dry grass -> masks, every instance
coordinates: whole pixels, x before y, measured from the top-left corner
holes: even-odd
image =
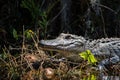
[[[51,59],[52,56],[48,55],[43,51],[39,48],[35,46],[32,47],[32,49],[29,49],[29,47],[24,45],[21,45],[25,47],[23,47],[20,49],[20,53],[16,56],[11,55],[10,50],[6,48],[3,49],[4,54],[3,52],[3,54],[1,58],[0,56],[0,68],[1,72],[0,70],[0,75],[3,75],[0,78],[0,80],[64,80],[69,79],[74,80],[79,78],[83,78],[79,75],[83,74],[82,69],[84,67],[85,63],[80,65],[82,65],[84,65],[81,67],[77,64],[71,66],[72,63],[68,61],[59,61],[58,59],[54,60]],[[83,69],[84,73],[85,71],[84,75],[88,75],[88,73]],[[12,50],[15,49],[17,48],[12,48]]]

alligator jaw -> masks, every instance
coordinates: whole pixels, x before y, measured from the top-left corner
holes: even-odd
[[[80,62],[84,60],[77,54],[79,54],[79,50],[77,50],[73,47],[79,48],[75,46],[77,45],[69,44],[71,43],[67,44],[62,44],[63,40],[60,40],[54,39],[52,40],[41,40],[40,42],[40,46],[41,46],[43,50],[55,51],[60,53],[63,57],[65,57],[69,60],[75,62]],[[69,41],[68,40],[68,42],[69,42]],[[71,46],[72,45],[74,46]],[[71,49],[72,48],[74,49]]]
[[[54,39],[52,40],[41,40],[40,43],[40,47],[41,45],[42,49],[47,50],[61,52],[65,52],[66,50],[61,47],[60,49],[59,47],[60,43],[59,45],[60,42],[58,40]]]

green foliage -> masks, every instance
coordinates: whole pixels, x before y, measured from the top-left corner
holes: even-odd
[[[46,35],[47,31],[47,24],[48,26],[47,16],[46,12],[43,12],[41,17],[43,18],[40,20],[38,20],[38,25],[42,28],[40,29],[44,30],[42,34],[43,34],[43,37],[45,33]]]
[[[45,28],[47,25],[48,21],[47,20],[47,16],[45,12],[43,13],[42,14],[42,20],[39,20],[38,23],[42,28]]]
[[[37,19],[37,15],[38,16],[40,12],[39,7],[39,5],[36,5],[34,0],[23,0],[21,4],[21,7],[25,8],[29,10],[31,15],[32,15],[33,19],[34,21],[36,17]]]
[[[41,31],[42,36],[46,36],[45,35],[47,32],[47,27],[49,24],[48,16],[50,12],[54,7],[60,0],[56,0],[55,2],[51,3],[50,3],[46,5],[47,7],[42,6],[44,5],[44,0],[42,1],[28,0],[22,0],[21,5],[21,7],[25,8],[29,10],[31,15],[32,15],[32,19],[33,21],[32,22],[36,25],[34,25],[36,30],[37,29],[38,29],[39,26],[42,31],[42,33]]]
[[[7,57],[6,53],[4,49],[3,50],[2,48],[3,52],[4,53],[0,54],[0,58],[4,59],[4,61]]]
[[[28,29],[23,32],[25,36],[26,39],[31,39],[31,36],[34,36],[35,34],[32,30]],[[19,36],[17,31],[15,30],[17,29],[13,29],[12,34],[15,39],[15,40],[19,40],[17,39],[21,36]]]
[[[97,80],[96,76],[92,74],[92,75],[87,76],[89,77],[85,77],[81,80]]]
[[[86,50],[85,52],[81,52],[79,55],[85,60],[86,60],[91,64],[95,64],[97,61],[93,54],[92,54],[90,50]]]
[[[48,13],[47,15],[47,8],[46,10],[42,10],[41,7],[40,3],[39,5],[38,3],[40,2],[36,3],[35,4],[35,0],[23,0],[21,4],[21,7],[25,8],[29,10],[31,15],[32,15],[33,21],[33,22],[35,25],[35,29],[38,29],[39,26],[42,30],[43,37],[45,33],[46,34],[47,27],[48,23],[47,17]],[[26,34],[29,35],[29,33]]]
[[[32,15],[34,23],[35,22],[37,21],[37,23],[40,21],[46,21],[47,20],[47,16],[46,12],[48,12],[46,10],[42,10],[41,7],[41,5],[36,3],[35,4],[35,0],[23,0],[21,4],[21,7],[25,8],[29,10],[31,15]],[[39,3],[39,2],[38,1],[38,3]],[[41,17],[42,17],[42,18],[41,19]]]
[[[26,38],[29,39],[31,39],[31,35],[34,35],[34,32],[31,30],[26,30],[24,33]]]
[[[18,40],[18,34],[16,30],[14,28],[12,32],[14,38],[17,40]]]

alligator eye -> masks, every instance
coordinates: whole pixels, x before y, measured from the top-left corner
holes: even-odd
[[[69,35],[64,37],[66,38],[64,39],[73,39],[73,37]]]

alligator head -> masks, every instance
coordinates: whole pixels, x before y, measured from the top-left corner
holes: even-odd
[[[84,45],[86,41],[83,37],[75,35],[70,34],[66,34],[62,33],[55,39],[49,40],[41,40],[40,43],[41,46],[47,49],[60,52],[67,52],[65,51],[70,52],[80,52],[84,51],[84,49],[85,45]]]
[[[72,61],[79,62],[83,61],[82,60],[79,56],[78,54],[81,52],[83,52],[85,48],[85,43],[86,41],[83,37],[75,35],[70,34],[66,34],[62,33],[55,39],[49,40],[41,40],[40,43],[40,47],[41,45],[43,49],[48,50],[56,51],[60,53],[62,54],[60,55],[62,55],[68,59]]]

